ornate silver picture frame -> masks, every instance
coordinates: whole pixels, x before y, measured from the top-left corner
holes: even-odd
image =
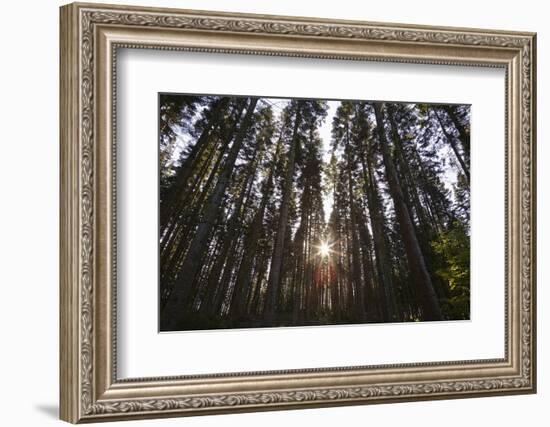
[[[535,164],[536,146],[536,35],[530,33],[346,21],[76,3],[61,7],[60,118],[61,155],[60,284],[60,417],[72,423],[236,412],[529,393],[536,392],[536,177]],[[117,53],[121,48],[310,58],[320,61],[339,60],[500,68],[506,73],[502,96],[505,100],[505,176],[501,176],[505,186],[505,254],[491,254],[505,257],[504,287],[505,291],[503,358],[317,368],[177,376],[173,377],[121,378],[117,375],[117,338],[116,128]]]

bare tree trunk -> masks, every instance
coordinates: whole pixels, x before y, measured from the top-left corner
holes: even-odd
[[[174,219],[172,224],[170,224],[170,228],[174,227],[173,234],[164,248],[161,248],[161,277],[165,278],[173,276],[176,268],[182,261],[186,252],[185,250],[189,244],[189,238],[194,230],[195,224],[190,220],[198,217],[201,209],[208,195],[209,190],[217,174],[218,169],[223,159],[225,151],[231,140],[226,140],[200,194],[197,199],[193,201],[193,204],[186,208],[181,215],[186,217]]]
[[[296,147],[298,143],[298,130],[302,119],[301,118],[303,101],[298,101],[291,144],[288,156],[288,162],[285,174],[285,179],[278,228],[273,253],[269,276],[264,315],[265,324],[271,324],[274,318],[280,284],[282,261],[285,243],[285,239],[292,189],[292,184],[295,166]]]
[[[384,127],[383,113],[384,103],[373,103],[376,118],[378,134],[387,178],[402,236],[407,256],[408,264],[416,285],[425,320],[442,320],[442,315],[440,306],[428,271],[425,262],[411,219],[409,210],[405,202],[398,176],[394,165]]]
[[[222,247],[210,272],[207,283],[207,294],[206,298],[207,304],[204,308],[203,312],[207,313],[212,316],[217,313],[223,301],[223,297],[226,292],[227,283],[221,280],[223,271],[229,267],[226,261],[230,250],[233,246],[234,241],[237,236],[237,224],[241,209],[242,204],[244,200],[244,184],[233,212],[227,223],[227,229],[225,235],[220,238],[223,242]]]
[[[229,102],[229,98],[222,98],[217,103],[213,110],[209,121],[196,143],[192,148],[188,156],[177,172],[176,177],[167,194],[163,201],[160,213],[160,223],[162,226],[166,225],[169,218],[174,212],[174,208],[178,205],[177,200],[185,191],[187,187],[187,181],[190,177],[194,169],[194,164],[196,160],[200,155],[204,149],[213,129],[220,123],[225,108]]]
[[[215,267],[210,274],[208,288],[213,289],[220,288],[218,293],[212,295],[212,303],[208,314],[213,315],[221,311],[222,306],[231,276],[229,272],[234,268],[233,264],[235,257],[236,243],[239,238],[238,231],[238,223],[239,223],[250,197],[250,194],[256,173],[258,163],[253,161],[253,166],[249,167],[243,183],[243,187],[241,191],[233,212],[228,222],[227,229],[227,235],[224,240],[223,249]],[[256,146],[254,157],[261,148]]]
[[[445,105],[441,107],[447,112],[459,134],[459,138],[462,143],[466,155],[469,159],[470,149],[470,134],[464,127],[458,118],[455,111],[453,107],[449,105]]]
[[[359,233],[361,240],[364,282],[365,282],[365,301],[364,303],[366,307],[367,319],[371,321],[375,321],[380,320],[378,306],[378,302],[375,297],[374,272],[374,264],[371,251],[371,242],[372,240],[368,229],[366,225],[367,219],[362,214],[358,223]]]
[[[432,107],[431,109],[435,114],[435,115],[438,120],[440,126],[456,157],[463,171],[469,186],[470,184],[470,173],[469,169],[461,155],[456,144],[454,137],[448,133],[445,127],[437,110]]]
[[[352,275],[356,290],[355,301],[356,310],[360,320],[363,322],[366,318],[364,285],[361,279],[361,261],[359,255],[359,248],[356,223],[357,221],[357,216],[355,202],[353,194],[352,171],[352,163],[351,150],[349,138],[349,123],[348,123],[346,139],[347,170],[348,186],[348,195],[350,207],[350,227],[352,251]]]
[[[246,103],[242,100],[236,108],[236,115],[232,125],[224,134],[221,149],[217,150],[213,146],[212,153],[219,151],[219,154],[203,188],[198,196],[194,196],[192,192],[183,193],[178,199],[173,201],[174,205],[173,214],[168,223],[161,226],[161,266],[167,266],[162,269],[162,278],[166,275],[173,276],[173,269],[180,264],[185,254],[185,250],[189,243],[190,237],[196,226],[192,220],[199,216],[199,214],[207,197],[214,178],[218,175],[218,169],[224,157],[224,154],[234,135],[241,118]],[[177,246],[176,251],[171,248],[175,243]],[[206,174],[207,170],[201,171]],[[196,178],[194,184],[198,183]],[[210,158],[207,163],[212,159]]]
[[[282,135],[278,140],[272,165],[270,169],[269,174],[262,186],[262,198],[258,210],[254,216],[248,232],[245,238],[243,258],[238,270],[233,297],[233,302],[231,306],[231,313],[234,318],[238,318],[242,316],[246,310],[246,298],[250,291],[250,287],[252,280],[251,274],[254,260],[256,256],[258,241],[261,230],[267,204],[272,191],[275,169],[280,157],[280,153],[282,145]]]
[[[391,270],[388,247],[385,235],[384,219],[376,179],[373,172],[374,162],[374,154],[370,149],[366,148],[367,156],[367,163],[362,159],[362,166],[365,183],[367,198],[367,206],[371,220],[375,258],[375,262],[378,273],[379,282],[381,294],[380,295],[382,303],[381,306],[382,318],[386,321],[394,320],[394,316],[396,315],[394,297],[394,288]]]
[[[189,296],[193,281],[200,268],[204,248],[221,208],[221,202],[231,177],[233,169],[247,132],[251,124],[253,115],[258,99],[253,97],[250,102],[245,116],[226,159],[221,173],[214,189],[206,205],[203,217],[198,227],[173,289],[161,315],[162,330],[176,330],[184,317],[183,307]]]

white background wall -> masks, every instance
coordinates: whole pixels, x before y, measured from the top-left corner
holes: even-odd
[[[1,327],[0,378],[1,424],[33,426],[59,425],[57,418],[58,386],[58,209],[58,6],[63,4],[56,0],[8,2],[2,4],[0,86],[0,323]],[[550,103],[546,76],[550,75],[550,34],[544,2],[535,0],[486,2],[465,0],[459,2],[390,0],[366,2],[354,0],[323,1],[289,0],[266,1],[222,0],[143,1],[133,0],[133,4],[188,8],[364,20],[534,31],[538,32],[538,159],[539,214],[538,237],[539,262],[538,281],[539,318],[538,323],[539,392],[535,395],[483,398],[445,401],[272,412],[151,421],[128,422],[123,425],[251,426],[308,425],[395,425],[405,423],[410,427],[495,425],[504,427],[516,425],[537,426],[547,425],[550,381],[548,374],[550,343],[548,333],[550,297],[546,285],[550,271],[545,259],[550,251],[548,222],[550,197],[548,191],[550,152],[544,142],[548,139],[550,129],[543,118],[550,116]]]

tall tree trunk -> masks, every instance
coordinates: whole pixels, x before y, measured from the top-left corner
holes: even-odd
[[[224,156],[224,154],[234,135],[241,118],[246,103],[242,100],[235,109],[236,111],[235,119],[230,128],[224,131],[221,149],[216,150],[216,147],[212,147],[211,154],[219,150],[219,154],[205,184],[197,197],[193,192],[189,191],[180,195],[177,199],[172,201],[173,205],[172,214],[167,224],[161,224],[161,265],[168,265],[172,267],[180,262],[182,257],[191,232],[195,228],[190,218],[196,218],[207,196],[214,178],[218,173],[218,168]],[[176,251],[168,250],[177,239],[179,243]],[[170,253],[176,254],[175,258],[168,264],[167,257],[170,258]],[[212,158],[210,155],[204,167],[209,165]],[[201,169],[201,173],[205,173],[208,171],[208,166],[205,170]],[[194,186],[199,184],[195,178]],[[192,173],[187,179],[192,178]],[[166,205],[163,201],[162,206]],[[184,187],[188,186],[187,182]]]
[[[286,170],[282,201],[281,204],[278,228],[274,247],[269,277],[264,313],[264,319],[267,324],[272,324],[274,318],[280,284],[280,280],[283,254],[285,245],[285,239],[289,210],[295,164],[296,149],[298,142],[298,131],[302,118],[302,108],[304,101],[298,101],[296,109],[295,119],[293,132],[290,149],[288,155],[288,161]]]
[[[374,153],[368,148],[364,148],[367,155],[367,162],[362,158],[362,166],[365,183],[367,199],[367,206],[371,220],[375,258],[375,262],[378,274],[382,300],[381,308],[383,320],[387,321],[394,320],[395,313],[394,292],[394,288],[390,263],[390,256],[386,239],[383,212],[382,206],[375,176],[373,172],[374,166]]]
[[[256,268],[254,280],[254,286],[251,287],[247,304],[250,306],[249,312],[255,314],[263,314],[263,306],[265,303],[265,295],[262,295],[262,291],[264,280],[271,255],[268,251],[264,249],[260,253]]]
[[[335,238],[335,243],[333,243],[336,247],[336,253],[330,253],[330,260],[329,269],[331,280],[330,286],[331,300],[331,308],[332,314],[337,323],[341,320],[341,288],[340,284],[341,270],[341,258],[339,230],[336,228],[336,235],[332,237]],[[336,218],[335,222],[338,222]],[[337,260],[334,260],[335,256]]]
[[[248,168],[239,197],[235,205],[234,211],[229,219],[227,227],[227,235],[224,239],[224,245],[218,260],[218,263],[212,271],[209,278],[209,288],[213,289],[220,288],[218,294],[214,293],[209,314],[213,315],[221,310],[227,290],[229,286],[230,276],[229,272],[234,268],[233,263],[236,253],[236,245],[239,238],[238,231],[238,224],[242,222],[242,217],[250,198],[250,194],[258,166],[258,162],[252,161],[252,167]],[[256,144],[254,156],[262,149]]]
[[[176,173],[176,178],[171,186],[161,206],[160,215],[160,222],[161,226],[166,225],[169,218],[174,212],[174,208],[178,205],[177,200],[185,191],[187,187],[187,181],[190,177],[194,169],[194,164],[197,159],[205,148],[207,143],[214,128],[219,125],[225,109],[229,101],[229,97],[224,97],[217,102],[212,111],[212,114],[200,137],[192,148],[188,156]]]
[[[243,182],[243,186],[233,212],[227,223],[226,232],[221,238],[223,241],[222,247],[210,272],[207,283],[207,292],[206,299],[207,303],[204,307],[204,312],[211,316],[213,316],[217,314],[226,291],[227,284],[221,280],[223,270],[228,268],[227,257],[230,250],[233,246],[234,241],[237,236],[237,225],[242,205],[245,195],[245,187]]]
[[[469,185],[470,185],[470,171],[458,149],[456,142],[453,136],[448,133],[446,129],[436,108],[432,108],[430,109],[434,112],[437,119],[446,139],[450,145],[461,167]]]
[[[436,202],[433,195],[429,190],[436,187],[431,181],[427,174],[426,168],[420,155],[417,147],[413,147],[412,152],[418,170],[420,181],[420,189],[424,202],[428,209],[430,217],[436,228],[437,232],[441,231],[445,223],[444,218],[451,218],[451,213],[446,209],[443,210],[439,207],[441,203],[434,203]],[[444,194],[439,197],[445,198]]]
[[[245,116],[226,159],[221,173],[214,189],[206,205],[203,217],[197,228],[195,235],[187,253],[186,257],[168,301],[161,314],[162,330],[176,330],[184,317],[183,307],[189,296],[193,281],[200,268],[202,256],[210,233],[215,223],[221,208],[221,202],[231,177],[234,166],[246,135],[250,127],[258,99],[253,97],[249,103]]]
[[[249,293],[252,280],[252,269],[257,250],[258,241],[262,226],[268,201],[272,191],[274,175],[276,166],[280,158],[280,154],[282,145],[282,134],[278,139],[273,161],[267,178],[262,186],[262,198],[258,210],[254,216],[245,238],[243,257],[237,275],[231,308],[231,313],[233,317],[237,319],[244,315],[246,310],[247,302],[246,298]]]
[[[395,109],[393,105],[388,105],[387,108],[391,131],[393,144],[395,150],[397,166],[397,171],[401,178],[401,184],[404,194],[406,203],[410,208],[412,214],[413,209],[418,220],[418,225],[421,232],[419,237],[424,237],[424,241],[429,241],[429,237],[428,233],[429,227],[429,222],[427,219],[426,209],[422,206],[418,192],[418,186],[409,165],[410,161],[407,157],[395,118],[396,114]],[[414,216],[410,215],[414,226]]]
[[[375,297],[374,272],[374,264],[371,251],[372,243],[371,245],[372,240],[366,224],[367,223],[367,219],[362,213],[358,222],[359,233],[361,240],[363,271],[365,286],[365,303],[367,316],[368,320],[373,321],[381,320],[380,319],[378,307],[378,302]]]
[[[294,260],[295,262],[294,280],[293,285],[294,286],[293,293],[293,318],[295,323],[300,320],[302,300],[304,293],[305,272],[304,268],[307,261],[306,233],[307,225],[307,213],[305,206],[302,210],[302,214],[299,227],[294,240],[295,256]],[[307,197],[306,193],[303,194]]]
[[[405,202],[401,187],[392,157],[390,153],[389,145],[384,128],[384,123],[382,110],[384,107],[384,103],[373,103],[377,124],[376,128],[378,133],[387,178],[406,252],[409,268],[413,276],[420,300],[424,316],[424,320],[442,320],[442,315],[440,306],[428,271],[426,265],[411,219],[409,210]]]
[[[160,253],[162,270],[161,271],[162,277],[172,277],[176,268],[181,262],[185,254],[185,250],[189,243],[189,238],[194,230],[195,225],[193,221],[198,216],[218,171],[218,168],[222,161],[227,147],[231,141],[226,139],[214,164],[214,165],[200,194],[196,199],[182,210],[180,217],[176,218],[170,223],[168,232],[171,233],[165,244],[161,248]]]
[[[345,260],[347,268],[345,279],[346,285],[346,308],[355,320],[356,309],[354,311],[354,299],[357,295],[354,295],[353,264],[352,255],[351,232],[350,227],[350,220],[348,214],[344,218],[344,225],[345,247]]]
[[[441,107],[447,112],[459,134],[459,138],[462,143],[465,154],[467,159],[469,159],[470,151],[470,134],[464,127],[458,118],[455,111],[454,107],[449,105],[445,105]]]
[[[206,200],[209,195],[209,191],[219,173],[218,170],[224,158],[225,152],[231,141],[238,124],[244,108],[244,103],[238,110],[237,117],[229,132],[225,135],[225,139],[216,161],[198,198],[194,199],[192,205],[188,206],[183,210],[182,217],[178,222],[174,222],[179,228],[176,230],[177,234],[171,238],[176,244],[175,249],[161,251],[161,266],[164,266],[161,271],[163,280],[167,280],[172,277],[177,276],[176,272],[186,257],[186,249],[189,245],[193,234],[196,230],[197,225],[194,221],[200,217],[200,213]],[[165,301],[161,307],[163,309]]]
[[[350,208],[350,227],[352,251],[352,265],[353,279],[355,286],[356,293],[355,298],[355,303],[358,316],[361,321],[366,320],[365,299],[365,295],[363,283],[361,279],[361,262],[359,254],[359,246],[357,232],[357,216],[355,202],[353,192],[352,167],[352,162],[349,132],[349,123],[348,121],[346,132],[346,145],[345,149],[347,158],[348,195]]]

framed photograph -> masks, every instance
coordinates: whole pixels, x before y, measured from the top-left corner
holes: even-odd
[[[61,7],[61,320],[61,418],[71,423],[220,413],[528,393],[536,392],[535,269],[536,186],[535,179],[535,34],[513,32],[88,4],[72,4]]]

